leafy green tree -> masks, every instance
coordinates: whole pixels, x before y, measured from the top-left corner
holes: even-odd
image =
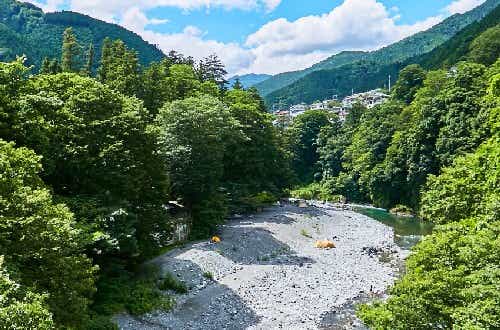
[[[319,158],[317,140],[322,128],[331,125],[332,116],[327,112],[319,110],[310,110],[296,117],[293,123],[287,131],[290,149],[293,155],[293,168],[300,181],[304,183],[309,183],[313,181],[315,173],[318,170],[317,165]]]
[[[24,85],[29,72],[28,68],[24,66],[25,58],[18,58],[17,60],[11,63],[0,63],[0,138],[11,142],[14,138],[13,126],[16,119],[17,106],[19,97],[19,93]]]
[[[472,61],[476,63],[480,63],[486,65],[490,65],[496,62],[500,56],[500,26],[498,25],[487,30],[480,35],[471,43],[470,48],[470,52],[468,58]]]
[[[77,41],[72,29],[71,27],[64,30],[62,49],[61,61],[62,71],[65,72],[78,72],[80,63],[79,59],[80,51],[81,51],[80,46]]]
[[[378,196],[373,190],[379,188],[376,184],[373,187],[373,182],[377,180],[376,166],[384,161],[386,153],[392,139],[393,135],[398,127],[399,117],[403,107],[401,103],[393,101],[374,108],[364,113],[352,137],[351,144],[345,150],[342,157],[343,163],[343,167],[346,172],[350,173],[350,177],[357,178],[358,184],[361,189],[360,193],[365,196],[365,201],[373,200],[377,206],[379,204]],[[389,205],[381,205],[386,207]]]
[[[104,43],[102,52],[101,65],[98,71],[99,73],[99,80],[113,89],[129,96],[140,96],[142,89],[140,75],[140,67],[137,53],[134,51],[127,48],[123,41],[119,40],[112,42],[108,39]]]
[[[93,79],[72,74],[45,75],[29,80],[19,101],[18,121],[14,126],[17,143],[32,148],[43,157],[44,171],[41,176],[77,215],[79,220],[101,233],[96,251],[101,251],[99,256],[114,255],[125,258],[140,256],[144,248],[158,241],[149,234],[153,231],[162,236],[166,230],[169,219],[161,207],[168,195],[168,182],[163,164],[156,151],[156,135],[145,130],[151,118],[138,99],[125,97]]]
[[[159,136],[160,150],[165,157],[172,184],[172,194],[181,199],[193,211],[194,223],[194,231],[205,236],[224,220],[224,197],[219,189],[223,186],[224,164],[224,158],[227,152],[232,152],[226,148],[239,132],[239,123],[232,117],[229,109],[218,99],[208,96],[200,96],[177,101],[167,104],[161,109],[157,117],[156,123]]]
[[[107,73],[111,70],[112,54],[112,46],[113,42],[110,38],[106,37],[103,41],[101,52],[100,65],[97,71],[97,76],[98,80],[102,82],[107,80]]]
[[[384,203],[391,206],[395,203],[406,204],[414,208],[418,207],[420,189],[424,185],[429,174],[437,174],[441,167],[450,165],[456,156],[472,151],[484,140],[488,133],[484,126],[487,119],[490,107],[482,102],[486,92],[486,79],[484,66],[470,63],[462,63],[449,73],[443,71],[429,72],[423,86],[417,93],[415,99],[408,109],[402,112],[403,120],[407,120],[395,134],[392,142],[387,151],[386,159],[379,169],[379,189],[374,189],[381,191],[385,185],[391,187],[390,194],[384,197]]]
[[[0,328],[5,329],[35,329],[48,330],[54,328],[52,315],[46,307],[45,302],[46,296],[37,294],[30,291],[28,292],[17,283],[12,280],[7,272],[4,268],[2,255],[0,257]]]
[[[497,75],[492,75],[488,92],[483,101],[489,106],[492,121],[488,122],[492,136],[474,152],[460,156],[448,167],[443,168],[438,176],[430,175],[422,193],[420,214],[424,218],[442,224],[428,237],[415,247],[412,254],[407,260],[406,273],[390,291],[390,297],[384,302],[377,302],[361,306],[358,313],[364,322],[373,329],[496,329],[500,327],[499,287],[500,283],[500,248],[498,239],[500,232],[499,202],[500,198],[500,137],[497,129],[500,99],[497,89]],[[470,78],[460,78],[462,86],[470,85]],[[454,77],[460,77],[465,73],[459,73]],[[466,69],[471,70],[478,67],[473,66]],[[454,81],[452,87],[459,83]]]
[[[228,188],[234,198],[245,198],[249,195],[255,195],[264,191],[271,192],[277,194],[290,184],[290,180],[292,176],[290,165],[290,157],[282,147],[280,138],[277,131],[272,124],[272,116],[265,112],[261,111],[261,99],[250,92],[239,89],[233,89],[225,94],[224,101],[230,108],[231,114],[241,125],[243,135],[231,142],[227,149],[232,151],[224,156],[224,186]]]
[[[359,193],[358,185],[354,181],[356,179],[348,175],[344,171],[344,161],[343,157],[346,149],[351,143],[354,135],[361,122],[361,118],[367,110],[362,104],[354,104],[347,115],[343,125],[338,121],[333,121],[332,125],[327,126],[322,129],[318,137],[318,152],[319,154],[318,165],[321,169],[322,174],[322,178],[333,194],[340,194],[346,196],[353,200],[358,200],[362,198]]]
[[[181,64],[188,65],[194,67],[194,60],[191,56],[187,56],[187,57],[180,53],[174,50],[171,50],[164,59],[164,61],[168,63],[168,66],[176,64]]]
[[[426,73],[424,69],[418,65],[410,65],[400,71],[398,80],[393,90],[392,94],[395,99],[405,102],[406,104],[410,104],[413,100],[418,90],[422,86],[424,81],[426,77]]]
[[[219,97],[220,92],[217,85],[212,81],[201,82],[194,68],[191,64],[187,64],[183,63],[179,64],[174,62],[181,62],[184,60],[167,58],[158,63],[152,63],[145,71],[142,76],[143,84],[143,92],[141,97],[144,101],[147,108],[153,115],[157,114],[159,110],[165,103],[205,94]]]
[[[62,72],[62,68],[57,59],[54,59],[50,62],[49,67],[49,71],[51,74],[60,73]]]
[[[48,293],[47,302],[57,324],[68,326],[79,326],[86,320],[90,299],[95,290],[94,285],[95,269],[90,261],[83,253],[86,235],[77,229],[72,214],[65,205],[55,204],[49,191],[44,186],[38,175],[41,169],[40,158],[31,151],[24,148],[15,149],[13,144],[0,140],[0,216],[2,220],[0,226],[0,249],[5,255],[6,262],[19,270],[20,283],[39,293]],[[49,319],[44,314],[44,323],[48,324]],[[34,303],[41,303],[38,298]]]
[[[169,92],[168,97],[166,101],[182,100],[183,99],[195,96],[200,87],[200,83],[196,76],[195,70],[191,66],[184,64],[173,64],[169,69],[169,76],[166,81],[169,88]]]

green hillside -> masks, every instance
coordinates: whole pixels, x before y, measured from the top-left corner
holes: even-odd
[[[0,61],[8,61],[13,59],[18,55],[26,55],[28,59],[28,64],[39,67],[44,57],[59,58],[63,31],[68,27],[72,27],[81,45],[86,48],[91,43],[95,44],[96,54],[100,56],[102,42],[106,37],[123,40],[127,46],[138,52],[141,64],[146,64],[161,59],[164,55],[157,47],[146,42],[140,36],[117,25],[108,23],[77,13],[66,11],[46,14],[39,8],[33,5],[12,0],[0,0]]]
[[[286,90],[295,82],[313,72],[326,69],[329,70],[337,68],[341,66],[360,62],[362,66],[368,63],[371,65],[386,65],[404,61],[410,58],[422,55],[431,51],[451,38],[457,33],[472,23],[481,20],[500,4],[500,0],[488,0],[482,5],[467,13],[454,15],[426,31],[421,32],[379,50],[371,52],[346,52],[335,55],[305,70],[285,73],[274,76],[255,86],[268,101],[275,102],[273,101],[280,98],[289,99]],[[378,68],[374,71],[379,72],[385,70],[382,68]],[[354,85],[349,88],[349,92],[352,88],[361,89]],[[305,102],[312,101],[309,99],[298,99]],[[343,87],[339,87],[338,90],[343,90]],[[346,82],[347,85],[351,84]]]
[[[336,68],[349,63],[365,58],[367,54],[366,52],[345,51],[335,55],[304,70],[281,73],[271,77],[255,86],[262,95],[267,95],[277,90],[289,85],[303,77],[313,72],[321,70]]]
[[[429,30],[377,51],[371,53],[365,59],[330,70],[322,70],[311,73],[284,87],[265,96],[266,104],[281,102],[289,105],[302,102],[310,103],[328,97],[333,94],[344,96],[349,94],[353,91],[359,92],[381,87],[387,86],[390,74],[394,82],[396,80],[400,69],[412,63],[418,63],[427,68],[435,68],[447,64],[447,61],[454,63],[468,52],[470,42],[482,32],[500,22],[499,16],[500,0],[491,0],[465,14],[452,16],[438,25]],[[433,43],[442,45],[434,45],[431,52],[424,46],[418,55],[417,47],[411,52],[411,40],[420,46],[429,35],[434,35]],[[468,25],[452,38],[445,41],[439,38],[459,26],[465,21],[469,22],[473,20],[473,25]],[[398,53],[397,49],[401,50],[400,54],[401,58],[396,60]],[[406,56],[413,51],[413,56]],[[475,22],[476,18],[480,22]]]
[[[419,64],[428,69],[435,69],[444,66],[449,66],[461,60],[464,60],[469,51],[471,42],[479,35],[490,28],[500,24],[500,5],[493,10],[493,11],[480,21],[472,23],[461,31],[454,37],[432,51],[415,59],[410,60],[411,62]]]

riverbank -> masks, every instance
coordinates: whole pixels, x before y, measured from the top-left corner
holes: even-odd
[[[169,252],[150,262],[159,266],[164,275],[169,272],[185,283],[190,289],[187,294],[176,294],[177,306],[172,312],[156,312],[137,319],[124,314],[115,318],[121,329],[332,329],[364,329],[350,311],[351,302],[361,297],[374,297],[382,294],[394,281],[398,274],[400,264],[406,253],[394,243],[394,234],[392,229],[368,217],[352,211],[316,204],[315,206],[299,207],[290,205],[272,207],[262,213],[233,219],[221,228],[220,235],[222,241],[217,244],[206,242],[192,243]],[[314,242],[320,239],[329,239],[335,243],[337,248],[326,250],[314,248]]]

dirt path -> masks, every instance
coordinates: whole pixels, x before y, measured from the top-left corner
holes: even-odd
[[[121,314],[116,319],[121,329],[318,329],[365,329],[353,315],[352,300],[382,292],[394,281],[398,265],[403,253],[394,243],[392,229],[367,217],[353,212],[317,207],[300,208],[292,206],[271,208],[260,214],[232,220],[221,229],[222,242],[216,245],[208,242],[195,243],[168,253],[152,261],[161,267],[162,272],[170,272],[186,282],[191,289],[187,295],[177,295],[177,307],[170,313],[157,312],[137,319]],[[337,248],[328,250],[315,249],[314,244],[317,239],[329,239],[335,242]],[[213,275],[213,281],[202,275],[207,272]]]

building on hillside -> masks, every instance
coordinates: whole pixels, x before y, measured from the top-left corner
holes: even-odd
[[[323,101],[321,102],[316,102],[310,105],[310,109],[313,110],[326,110],[327,107],[326,106],[324,102]]]
[[[284,110],[275,113],[276,119],[273,121],[273,125],[277,127],[284,128],[288,127],[292,122],[293,118],[290,111],[286,111]]]
[[[308,107],[306,104],[302,103],[300,104],[294,105],[290,107],[289,112],[291,117],[294,118],[305,112],[308,108]]]
[[[348,108],[352,108],[353,104],[359,103],[370,109],[374,107],[387,101],[390,96],[386,94],[379,89],[362,93],[354,94],[345,98],[342,102],[343,107]]]

